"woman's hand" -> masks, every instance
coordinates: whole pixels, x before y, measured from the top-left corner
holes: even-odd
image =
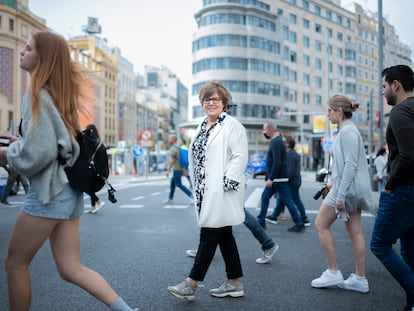
[[[339,211],[343,211],[347,210],[345,208],[345,202],[337,201],[336,204],[336,209]]]
[[[0,138],[5,139],[9,141],[9,145],[10,144],[14,142],[19,139],[19,137],[11,135],[6,135],[0,134]]]

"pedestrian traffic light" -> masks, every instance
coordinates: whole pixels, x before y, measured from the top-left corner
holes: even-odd
[[[277,113],[278,116],[282,116],[283,112],[282,110],[278,110]]]

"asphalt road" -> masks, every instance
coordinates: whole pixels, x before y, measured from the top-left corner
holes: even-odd
[[[117,192],[118,201],[115,205],[108,202],[97,215],[82,215],[80,227],[82,263],[101,273],[129,304],[144,311],[155,310],[261,310],[265,311],[314,310],[322,311],[341,310],[364,311],[373,310],[386,311],[403,310],[405,297],[402,290],[376,258],[370,252],[368,246],[375,214],[364,214],[362,223],[364,235],[367,242],[367,275],[370,285],[370,293],[364,294],[347,291],[337,288],[315,289],[310,286],[311,280],[319,276],[326,267],[325,261],[313,223],[320,203],[312,199],[313,195],[322,185],[314,181],[314,173],[304,173],[301,195],[313,225],[301,233],[286,232],[292,223],[289,219],[276,225],[268,224],[267,233],[281,246],[270,264],[258,265],[254,260],[262,255],[260,246],[244,225],[234,227],[234,232],[238,245],[244,272],[243,280],[246,295],[242,298],[214,298],[209,296],[208,289],[219,286],[225,279],[225,272],[222,258],[218,250],[204,282],[199,285],[194,302],[182,301],[168,294],[166,287],[182,281],[189,274],[193,259],[185,256],[185,250],[197,246],[198,234],[193,207],[188,206],[188,200],[180,190],[176,192],[175,205],[166,206],[161,203],[168,195],[168,178],[148,179],[145,183],[139,178],[128,176],[111,178]],[[81,289],[60,279],[55,267],[48,243],[45,243],[35,258],[30,269],[33,289],[32,311],[62,310],[66,311],[89,310],[110,310]],[[4,258],[10,234],[24,194],[8,197],[15,205],[11,207],[0,206],[0,310],[8,310],[6,282],[4,272]],[[351,245],[342,222],[338,221],[333,227],[338,255],[338,264],[345,277],[354,271]],[[256,208],[264,182],[260,178],[249,181],[246,205],[255,216],[258,212]],[[103,191],[99,196],[106,200],[106,195]],[[86,208],[90,199],[85,196]],[[274,207],[274,199],[269,206]]]

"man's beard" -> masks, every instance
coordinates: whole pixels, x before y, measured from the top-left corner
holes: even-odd
[[[395,106],[396,104],[396,95],[393,93],[391,94],[386,97],[387,103],[387,104],[391,106]]]

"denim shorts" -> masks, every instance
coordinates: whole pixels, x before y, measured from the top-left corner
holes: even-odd
[[[33,216],[57,219],[74,219],[78,218],[83,214],[84,206],[83,193],[75,189],[68,184],[67,183],[59,194],[52,198],[50,202],[46,204],[44,204],[40,201],[38,195],[31,186],[22,207],[21,211],[29,215]]]

